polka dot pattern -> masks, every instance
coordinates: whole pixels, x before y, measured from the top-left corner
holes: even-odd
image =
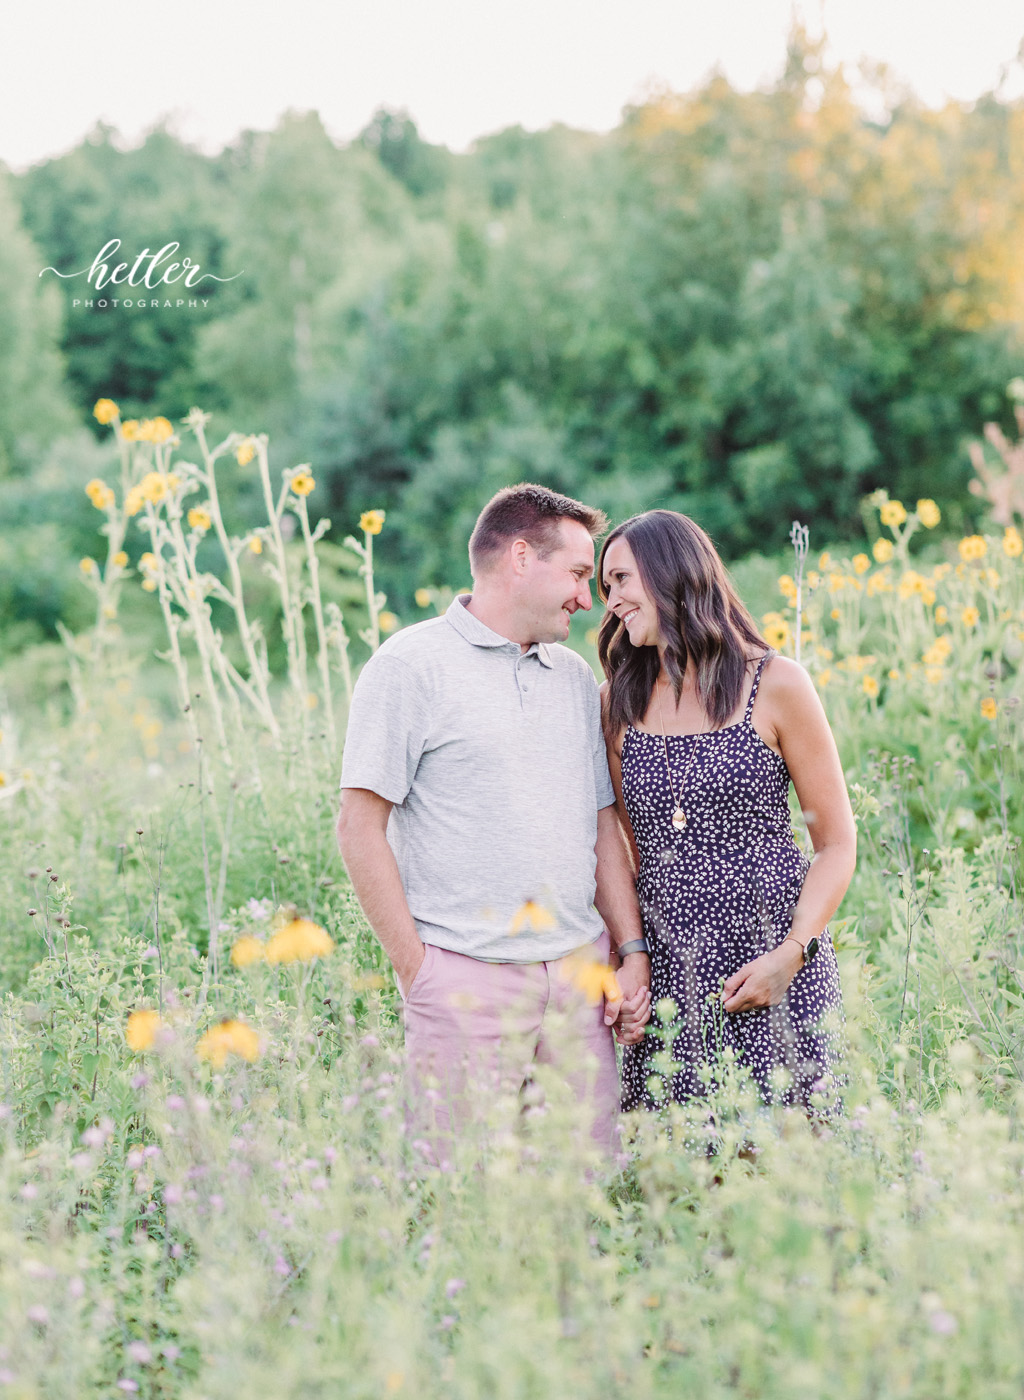
[[[818,1117],[838,1112],[837,1066],[842,1044],[842,1004],[835,951],[826,928],[816,957],[796,974],[782,1003],[775,1007],[725,1014],[718,996],[723,979],[785,939],[809,864],[792,833],[788,798],[790,775],[784,759],[761,740],[750,718],[768,651],[758,664],[742,722],[700,735],[668,735],[668,757],[676,793],[688,819],[681,832],[671,825],[674,803],[667,776],[663,736],[628,727],[622,749],[623,796],[642,859],[637,886],[652,963],[652,1002],[671,997],[677,1009],[670,1052],[678,1067],[670,1077],[652,1076],[651,1059],[661,1048],[661,1039],[651,1034],[624,1051],[622,1108],[658,1111],[670,1103],[702,1098],[715,1083],[715,1063],[727,1047],[750,1070],[765,1103],[812,1106]],[[655,1011],[650,1029],[665,1029]]]

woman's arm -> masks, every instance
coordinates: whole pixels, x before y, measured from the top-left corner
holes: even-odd
[[[622,748],[625,730],[620,728],[616,734],[610,736],[606,727],[605,736],[609,769],[616,799],[615,811],[631,853],[634,873],[638,872],[640,864],[639,852],[623,799],[621,761]],[[602,714],[607,703],[608,681],[601,683]]]
[[[802,950],[813,937],[820,935],[837,909],[852,877],[856,860],[856,828],[836,744],[813,682],[800,665],[785,658],[774,658],[765,667],[758,696],[756,728],[764,740],[779,751],[787,764],[815,852],[794,911],[791,931],[779,947],[745,965],[724,982],[723,1009],[732,1012],[778,1004],[802,963]]]

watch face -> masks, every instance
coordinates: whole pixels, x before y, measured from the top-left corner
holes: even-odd
[[[806,946],[804,954],[804,964],[807,965],[813,960],[819,949],[819,938],[816,936],[810,939]]]

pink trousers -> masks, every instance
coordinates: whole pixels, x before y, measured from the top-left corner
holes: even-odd
[[[427,944],[425,957],[404,1004],[407,1074],[408,1126],[413,1137],[439,1165],[452,1159],[454,1144],[469,1125],[485,1116],[497,1093],[516,1093],[526,1085],[536,1064],[549,1064],[565,1078],[575,1102],[585,1104],[591,1137],[603,1153],[615,1148],[619,1087],[613,1033],[604,1023],[604,1001],[592,1006],[568,973],[565,960],[524,964],[485,962]],[[592,949],[606,963],[610,952],[607,930]]]

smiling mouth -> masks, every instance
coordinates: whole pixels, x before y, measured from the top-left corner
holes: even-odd
[[[620,617],[620,621],[624,626],[639,613],[639,608],[635,608]]]

